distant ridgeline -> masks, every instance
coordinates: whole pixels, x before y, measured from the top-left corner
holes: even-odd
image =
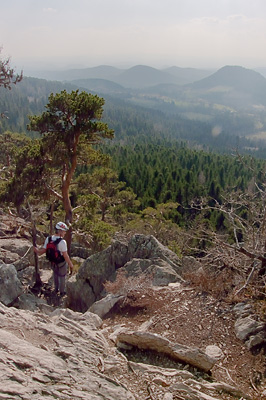
[[[236,149],[242,153],[248,153],[261,158],[266,158],[266,143],[259,140],[264,138],[263,133],[266,128],[266,112],[260,108],[252,108],[252,112],[246,112],[246,108],[236,111],[223,103],[229,99],[241,97],[241,93],[234,91],[229,95],[224,86],[216,89],[223,97],[214,94],[214,89],[210,89],[210,83],[214,79],[206,78],[200,81],[202,85],[184,85],[182,91],[178,85],[159,85],[155,87],[135,90],[131,89],[124,89],[122,93],[97,93],[105,99],[105,110],[103,119],[115,130],[115,141],[126,142],[131,144],[147,142],[161,139],[170,141],[185,140],[191,146],[207,150],[214,150],[218,152],[229,153]],[[0,134],[8,130],[15,132],[26,132],[29,136],[34,134],[27,132],[28,115],[37,114],[43,112],[50,93],[56,93],[65,89],[69,91],[78,89],[91,91],[80,87],[75,83],[52,81],[41,79],[25,77],[19,84],[13,87],[11,91],[0,88],[0,112],[5,114],[7,118],[0,118]],[[224,84],[226,70],[219,74],[221,82]],[[205,94],[202,88],[204,82],[208,89]],[[195,97],[188,97],[192,90]],[[220,99],[221,104],[214,103]],[[227,93],[226,99],[224,93]]]

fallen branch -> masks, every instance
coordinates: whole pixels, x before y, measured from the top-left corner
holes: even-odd
[[[250,378],[250,382],[253,389],[258,393],[259,393],[258,389],[256,387],[253,382],[251,376]]]
[[[231,377],[229,373],[228,369],[222,366],[217,364],[216,366],[219,368],[224,369],[226,371],[227,375],[231,381],[235,384],[237,383],[231,378]]]
[[[238,290],[237,291],[235,294],[236,297],[242,290],[246,289],[246,288],[248,285],[254,273],[257,266],[257,264],[255,261],[253,264],[253,267],[246,281],[242,287]]]

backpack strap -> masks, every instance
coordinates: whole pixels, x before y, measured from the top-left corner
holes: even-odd
[[[62,238],[60,237],[61,238],[57,238],[54,242],[54,243],[56,246],[61,242]]]
[[[58,249],[58,244],[64,239],[60,237],[58,238],[54,241],[54,243],[57,249],[59,254],[62,261],[58,262],[58,264],[56,265],[62,264],[62,265],[66,262],[63,256],[59,250]]]

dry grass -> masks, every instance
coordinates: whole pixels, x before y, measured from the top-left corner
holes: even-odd
[[[103,285],[106,291],[113,294],[125,296],[130,296],[133,292],[141,294],[145,292],[148,288],[152,287],[152,276],[148,274],[142,273],[136,276],[128,276],[125,270],[121,268],[117,272],[115,281],[106,281]]]
[[[203,292],[210,294],[215,298],[219,300],[223,299],[224,300],[228,299],[232,300],[236,286],[235,277],[232,271],[225,269],[217,273],[211,271],[207,271],[202,268],[200,268],[197,272],[187,273],[184,277],[190,284],[192,286]]]

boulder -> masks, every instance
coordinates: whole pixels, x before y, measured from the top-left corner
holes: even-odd
[[[252,308],[251,304],[243,302],[239,303],[237,303],[233,308],[233,312],[236,314],[237,318],[243,318],[251,315],[254,314],[254,310]]]
[[[85,247],[84,247],[77,243],[73,242],[71,245],[71,258],[75,258],[76,257],[84,260],[88,258],[91,254],[91,250]]]
[[[249,337],[249,338],[245,343],[248,349],[251,350],[255,348],[262,347],[264,347],[266,342],[266,336],[264,330],[254,335]]]
[[[175,360],[180,361],[186,364],[189,364],[200,369],[204,371],[209,372],[215,364],[216,360],[208,355],[204,352],[197,348],[185,346],[180,344],[174,343],[163,337],[157,334],[152,333],[148,332],[138,331],[126,331],[120,331],[117,335],[116,342],[119,347],[119,343],[124,343],[128,345],[132,345],[141,349],[150,350],[165,354]]]
[[[0,259],[3,263],[8,264],[12,264],[18,261],[19,261],[20,258],[18,254],[10,251],[6,249],[2,248],[0,248]]]
[[[244,342],[248,349],[252,351],[256,348],[256,350],[260,349],[265,347],[266,340],[265,323],[261,321],[255,313],[253,308],[251,304],[247,302],[242,302],[237,304],[233,307],[233,311],[237,318],[235,322],[235,331],[236,337]]]
[[[265,323],[257,321],[252,316],[248,316],[243,318],[238,318],[235,323],[235,330],[237,338],[243,340],[241,341],[245,341],[252,335],[254,335],[263,330],[265,326]]]
[[[108,294],[107,296],[100,300],[96,302],[89,308],[89,312],[91,312],[96,314],[101,318],[103,318],[115,305],[118,301],[124,298],[124,296],[116,295],[112,294]]]
[[[20,281],[17,276],[17,271],[15,267],[11,264],[7,265],[8,264],[0,264],[0,302],[7,306],[12,304],[18,297],[23,291],[22,285]]]
[[[2,262],[7,264],[11,263],[15,266],[18,271],[34,264],[34,254],[32,244],[29,240],[22,238],[17,238],[13,237],[9,238],[0,238],[0,258]]]
[[[84,312],[96,301],[100,300],[104,288],[103,284],[105,281],[114,279],[115,273],[118,268],[125,267],[128,272],[132,271],[132,273],[147,272],[152,274],[154,278],[154,285],[166,285],[170,282],[182,281],[180,274],[182,269],[180,260],[176,254],[160,243],[156,238],[151,235],[145,235],[135,234],[128,240],[124,239],[116,240],[105,250],[91,256],[83,262],[77,274],[68,281],[67,286],[67,293],[68,295],[67,306],[74,310]]]
[[[137,276],[142,273],[146,273],[152,277],[152,284],[155,286],[166,286],[171,283],[183,280],[180,276],[169,263],[162,259],[157,257],[149,259],[140,259],[134,258],[125,264],[124,268],[128,276]]]
[[[206,354],[217,361],[223,358],[224,358],[224,354],[222,350],[218,346],[214,345],[208,345],[205,350]]]
[[[201,263],[193,257],[191,256],[186,256],[182,258],[182,271],[184,274],[189,273],[195,273],[201,267]]]
[[[43,299],[38,297],[31,293],[24,293],[18,297],[13,304],[13,306],[19,309],[34,311],[41,311],[46,313],[50,313],[53,311],[53,307],[48,305],[46,301],[46,300]]]

